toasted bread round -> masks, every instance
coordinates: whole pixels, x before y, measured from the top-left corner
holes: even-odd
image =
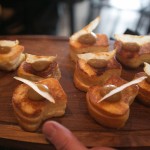
[[[121,74],[122,67],[121,66],[115,59],[116,58],[113,58],[108,61],[107,67],[103,68],[99,68],[101,69],[91,67],[88,63],[81,59],[78,60],[76,64],[74,75],[74,83],[76,87],[82,91],[86,91],[85,92],[91,87],[89,86],[99,85],[103,85],[108,78],[113,75],[115,75],[120,76]]]
[[[99,100],[103,97],[101,93],[102,90],[104,85],[102,86],[96,86],[90,87],[86,95],[86,98],[89,112],[92,117],[99,123],[107,127],[114,128],[120,128],[124,126],[129,116],[130,108],[130,106],[133,102],[135,98],[138,93],[138,86],[134,85],[131,86],[121,91],[121,99],[120,99],[116,101],[108,101],[107,99],[103,101],[98,103]],[[124,80],[119,77],[115,76],[112,76],[107,80],[105,85],[110,85],[121,86],[121,85],[126,83],[127,81]]]
[[[61,77],[61,73],[58,65],[57,62],[54,62],[49,65],[45,70],[39,71],[34,70],[30,64],[25,61],[23,62],[22,62],[17,71],[18,76],[29,80],[36,81],[37,81],[41,80],[45,78],[55,78],[59,80]]]
[[[0,69],[3,70],[9,71],[14,70],[16,69],[25,58],[24,53],[23,55],[24,47],[20,45],[17,45],[15,46],[11,48],[10,47],[10,52],[9,52],[5,54],[1,54],[0,52]]]
[[[27,131],[36,131],[44,120],[45,120],[52,117],[62,116],[65,112],[66,105],[67,101],[67,97],[58,80],[53,78],[47,78],[49,79],[44,79],[39,82],[41,84],[48,86],[50,93],[51,94],[55,101],[55,103],[53,103],[49,101],[44,98],[40,100],[33,100],[28,97],[28,92],[30,88],[28,85],[24,84],[19,85],[15,90],[13,94],[12,100],[13,108],[19,123],[22,128]]]
[[[115,39],[116,37],[115,47],[117,50],[116,54],[116,58],[118,59],[121,64],[129,68],[137,68],[145,62],[150,63],[150,36],[141,36],[127,35],[123,35],[121,36],[116,36]]]
[[[78,58],[77,55],[78,54],[87,53],[92,52],[90,53],[101,52],[105,52],[109,50],[109,44],[107,36],[104,34],[97,34],[97,39],[95,44],[91,44],[91,45],[79,43],[78,41],[71,41],[71,40],[69,41],[70,47],[70,53],[71,59],[75,62],[76,62]]]

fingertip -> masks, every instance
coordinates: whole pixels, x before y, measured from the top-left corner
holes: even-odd
[[[45,136],[56,148],[57,149],[63,149],[68,150],[73,149],[71,150],[78,149],[78,150],[83,149],[81,150],[85,149],[85,148],[82,143],[80,143],[77,139],[72,133],[72,132],[62,125],[54,121],[48,121],[43,124],[43,126],[42,131]],[[72,147],[73,146],[75,147]]]
[[[51,122],[53,121],[48,121],[44,122],[44,123],[42,127],[42,132],[45,133],[47,132],[47,129],[48,131],[52,123]]]
[[[58,124],[56,122],[52,121],[47,121],[43,124],[42,131],[43,133],[47,139],[51,141],[51,137],[54,136],[55,132],[55,124]]]
[[[48,121],[44,123],[42,127],[42,132],[44,135],[47,131],[51,123],[52,122]]]

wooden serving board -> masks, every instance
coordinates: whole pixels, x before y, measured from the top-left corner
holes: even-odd
[[[60,82],[64,90],[68,96],[68,102],[66,112],[64,116],[59,118],[52,118],[51,120],[57,121],[72,131],[85,145],[89,147],[98,146],[109,146],[119,148],[139,148],[143,147],[146,148],[150,147],[150,108],[146,107],[141,104],[136,100],[131,106],[130,116],[126,124],[123,128],[119,129],[111,129],[104,127],[97,123],[93,119],[89,114],[87,109],[85,97],[85,93],[80,91],[74,87],[73,80],[74,67],[74,63],[70,61],[69,52],[68,39],[61,37],[39,36],[1,36],[0,39],[7,39],[14,40],[18,39],[21,45],[25,46],[25,53],[40,55],[57,55],[57,60],[59,64],[62,75]],[[5,142],[9,143],[12,146],[18,147],[25,146],[32,146],[38,145],[37,149],[39,148],[48,146],[48,144],[40,130],[36,133],[32,133],[22,130],[18,124],[13,111],[11,100],[13,92],[16,86],[21,83],[12,78],[16,75],[16,71],[8,72],[0,71],[0,141],[1,145]],[[127,70],[123,69],[122,77],[128,80],[132,79],[137,71],[133,70]]]

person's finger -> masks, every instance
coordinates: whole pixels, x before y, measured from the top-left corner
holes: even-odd
[[[112,148],[106,147],[95,147],[90,149],[91,150],[117,150]]]
[[[66,128],[58,123],[53,121],[48,121],[44,123],[42,130],[47,139],[55,146],[57,150],[87,150],[87,149],[82,143],[78,141],[76,137]]]

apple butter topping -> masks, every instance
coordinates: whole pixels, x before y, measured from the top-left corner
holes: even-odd
[[[32,100],[42,100],[43,98],[41,95],[31,88],[28,90],[28,97]],[[43,84],[36,84],[39,89],[40,90],[45,92],[49,92],[49,90],[47,86]]]
[[[82,44],[86,44],[91,45],[95,43],[96,43],[96,41],[97,37],[95,33],[91,32],[91,33],[84,34],[82,35],[78,38],[78,42],[80,42]]]
[[[106,85],[104,86],[103,86],[102,90],[100,92],[101,96],[103,97],[111,91],[115,89],[116,88],[118,87],[114,85]],[[105,99],[111,102],[118,101],[121,99],[121,92],[119,92]]]
[[[107,65],[108,61],[104,59],[91,59],[86,62],[91,66],[95,68],[103,68],[107,67]]]
[[[23,67],[24,70],[29,73],[39,76],[45,78],[43,77],[47,77],[53,75],[53,72],[54,74],[56,67],[57,69],[57,62],[55,61],[51,63],[47,66],[48,67],[41,71],[36,71],[32,66],[32,65],[26,62],[24,62]]]
[[[11,50],[11,48],[7,47],[0,47],[0,54],[6,54],[10,52]]]
[[[140,46],[138,44],[134,43],[126,43],[122,45],[122,49],[124,50],[136,52],[140,50]]]

